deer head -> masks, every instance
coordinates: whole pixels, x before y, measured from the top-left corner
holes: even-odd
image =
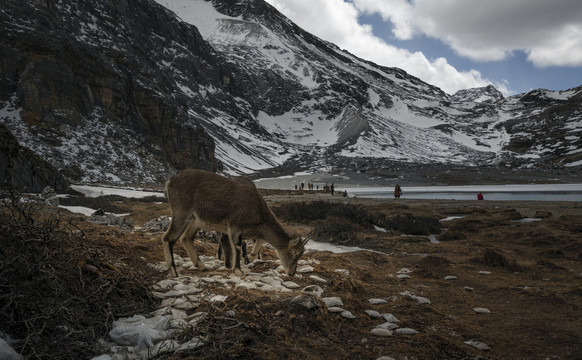
[[[311,234],[303,238],[298,235],[292,238],[288,245],[287,249],[277,251],[279,257],[287,275],[292,276],[295,274],[297,266],[298,261],[304,253],[306,243],[310,240]]]

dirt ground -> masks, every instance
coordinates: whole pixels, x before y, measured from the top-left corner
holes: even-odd
[[[356,318],[348,319],[327,311],[325,305],[313,311],[293,305],[290,300],[298,294],[269,293],[253,290],[230,290],[216,286],[215,293],[229,296],[224,304],[204,304],[194,311],[208,311],[209,317],[195,329],[184,332],[183,338],[201,335],[207,344],[188,354],[173,355],[172,359],[323,359],[376,359],[382,356],[403,359],[582,359],[582,204],[575,202],[544,202],[364,199],[332,197],[327,193],[261,190],[275,213],[289,204],[320,202],[358,206],[392,221],[403,219],[433,220],[440,225],[433,242],[424,234],[410,235],[391,228],[379,229],[367,224],[359,224],[356,233],[344,234],[341,229],[327,237],[323,234],[316,240],[372,250],[338,254],[329,252],[307,251],[303,258],[318,260],[313,273],[329,281],[322,285],[325,297],[337,296]],[[84,235],[111,248],[124,248],[122,261],[138,268],[163,260],[162,233],[150,233],[88,223],[79,215],[72,220]],[[117,200],[114,205],[138,227],[159,216],[170,215],[168,204],[133,200]],[[391,313],[399,319],[398,326],[416,329],[418,334],[381,337],[371,334],[372,329],[383,322],[367,315],[364,310],[376,310],[380,313]],[[314,230],[315,222],[294,222],[282,220],[284,224],[305,235]],[[198,251],[205,255],[215,255],[217,246],[215,242],[195,241]],[[314,284],[306,275],[292,279],[302,287]],[[420,304],[402,292],[430,299],[430,304]],[[398,279],[397,274],[403,268],[411,269],[410,279]],[[465,343],[473,340],[486,344],[490,350],[482,350]],[[277,259],[273,250],[263,249],[263,259]],[[386,304],[373,305],[368,302],[371,297],[389,300]],[[176,245],[176,253],[187,257],[182,245]],[[224,315],[229,310],[235,310],[236,321]],[[479,314],[473,308],[487,308],[491,313]],[[256,267],[277,267],[269,262],[263,262]],[[151,286],[152,278],[146,277],[142,286]],[[335,269],[348,269],[349,275],[338,273]],[[153,276],[161,280],[166,274],[160,273]],[[182,275],[201,275],[194,271]],[[455,280],[444,280],[448,276],[456,276]],[[519,221],[535,217],[535,221]]]
[[[280,294],[270,295],[256,291],[230,293],[224,308],[209,307],[203,310],[216,314],[211,329],[222,328],[221,332],[211,331],[212,350],[202,348],[192,358],[216,358],[227,357],[271,359],[280,358],[320,359],[326,357],[341,359],[374,359],[384,355],[399,359],[461,359],[481,356],[487,359],[582,359],[582,204],[573,202],[517,202],[360,199],[333,197],[326,193],[263,191],[265,198],[274,209],[287,203],[320,201],[359,205],[388,217],[411,215],[417,217],[443,219],[454,216],[459,218],[440,222],[442,228],[436,238],[439,243],[430,242],[426,236],[405,236],[395,231],[367,231],[349,239],[348,245],[374,250],[340,254],[328,252],[308,252],[303,257],[319,260],[314,273],[330,282],[323,286],[325,296],[338,296],[356,319],[346,319],[322,309],[309,311],[292,307],[288,297]],[[368,309],[394,314],[400,321],[399,326],[418,330],[416,335],[396,335],[382,339],[369,333],[379,323],[363,312]],[[151,261],[162,261],[161,235],[134,232],[125,236],[136,242]],[[138,225],[161,215],[169,215],[167,204],[127,203],[133,221]],[[240,314],[239,326],[234,327],[220,315],[231,308]],[[421,305],[400,293],[405,291],[430,299],[430,304]],[[216,244],[197,242],[201,253],[214,255]],[[309,224],[286,223],[305,235],[312,230]],[[484,351],[466,344],[470,339],[489,345],[490,350]],[[401,268],[411,269],[410,279],[401,280],[395,276]],[[382,305],[370,305],[369,298],[385,298],[389,303]],[[305,276],[295,282],[306,286],[314,283]],[[487,314],[476,313],[472,308],[486,308],[492,312]],[[276,254],[265,249],[264,257],[276,259]],[[334,269],[348,269],[351,275],[340,275]],[[538,221],[518,222],[522,218],[534,218]],[[179,246],[177,252],[186,257],[184,250]],[[318,240],[334,242],[333,238]],[[443,279],[452,275],[456,280]]]

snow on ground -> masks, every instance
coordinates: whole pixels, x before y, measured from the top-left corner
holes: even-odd
[[[392,99],[394,106],[388,109],[384,108],[383,112],[385,118],[393,118],[401,123],[420,128],[428,128],[443,124],[441,120],[424,116],[421,116],[414,112],[410,111],[408,104],[398,97],[392,95]],[[424,100],[417,100],[418,105],[423,105],[428,107],[430,105],[428,101]]]
[[[141,189],[131,188],[114,187],[110,187],[91,185],[71,185],[71,188],[83,194],[87,197],[95,197],[107,195],[117,195],[129,198],[142,198],[150,196],[154,196],[165,197],[164,193],[159,191]]]
[[[566,167],[571,167],[578,166],[582,165],[582,160],[578,160],[580,161],[577,161],[565,164]]]
[[[257,117],[258,122],[270,132],[276,134],[281,134],[292,143],[302,145],[317,144],[321,146],[330,145],[334,144],[338,140],[337,132],[333,130],[338,120],[336,119],[332,121],[326,120],[321,120],[323,114],[319,111],[315,111],[308,116],[303,113],[297,113],[293,110],[278,116],[272,116],[260,111]],[[304,102],[303,106],[312,106],[313,102]]]
[[[305,247],[307,250],[324,251],[329,251],[333,253],[343,253],[366,250],[358,247],[352,247],[340,245],[336,245],[327,243],[323,243],[312,240],[310,240]]]
[[[59,207],[68,210],[73,213],[77,213],[82,214],[88,217],[92,215],[97,209],[87,208],[89,207],[75,206],[69,206],[59,205]]]

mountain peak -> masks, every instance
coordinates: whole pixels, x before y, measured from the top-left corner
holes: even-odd
[[[452,97],[453,101],[464,102],[472,102],[489,103],[493,103],[505,99],[502,93],[491,84],[484,87],[473,88],[460,90],[455,93]]]

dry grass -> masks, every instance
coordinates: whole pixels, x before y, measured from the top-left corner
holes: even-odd
[[[180,341],[202,336],[206,345],[190,352],[165,356],[174,359],[340,359],[373,359],[383,356],[414,359],[534,359],[542,358],[569,359],[582,358],[582,333],[578,324],[582,305],[579,274],[582,270],[582,247],[580,209],[576,204],[542,204],[554,216],[529,224],[511,223],[516,208],[521,215],[533,216],[541,204],[443,201],[375,201],[343,199],[349,206],[362,206],[354,212],[392,219],[407,212],[414,219],[437,219],[456,214],[467,214],[467,218],[442,223],[443,234],[454,229],[458,235],[438,244],[411,240],[392,229],[387,233],[376,231],[360,217],[326,216],[334,211],[332,205],[314,205],[326,209],[324,218],[302,222],[286,219],[286,225],[306,233],[319,226],[323,233],[336,238],[344,234],[347,241],[364,248],[373,248],[383,253],[362,251],[346,254],[323,252],[307,253],[303,258],[316,258],[315,274],[327,280],[322,286],[325,296],[338,296],[356,319],[346,319],[320,308],[309,310],[293,305],[291,300],[297,293],[288,294],[233,290],[217,284],[206,284],[205,291],[229,296],[224,303],[203,303],[192,312],[206,311],[208,315],[196,328],[188,329],[177,335]],[[83,218],[52,208],[14,206],[6,196],[0,218],[0,330],[22,340],[15,347],[28,358],[51,359],[90,358],[101,353],[96,340],[106,335],[113,320],[140,313],[146,314],[158,305],[150,296],[150,286],[166,274],[149,273],[146,263],[162,261],[161,235],[88,223]],[[371,329],[382,321],[373,320],[363,312],[369,308],[398,316],[401,327],[411,327],[420,332],[416,335],[381,338],[370,334]],[[167,204],[112,199],[138,226],[169,212]],[[284,203],[269,197],[275,208],[297,201],[309,212],[310,194],[303,194],[291,199],[284,193]],[[203,255],[214,255],[216,243],[196,241],[196,247]],[[420,305],[401,294],[404,290],[431,299],[431,304]],[[465,344],[471,338],[491,346],[491,351],[481,351]],[[395,275],[403,266],[412,270],[411,279],[399,280]],[[388,299],[388,304],[371,306],[367,300],[372,297]],[[303,287],[314,283],[307,276],[292,279]],[[252,271],[272,269],[277,265],[265,261]],[[487,307],[492,314],[475,314],[473,307]],[[264,249],[264,259],[276,259],[275,251]],[[335,269],[348,269],[351,275],[338,274]],[[443,280],[446,275],[456,275],[458,280]],[[177,246],[176,252],[185,257],[183,247]],[[218,270],[203,275],[227,274]],[[193,270],[182,275],[200,276]],[[490,271],[491,275],[479,275],[480,270]],[[348,213],[346,207],[335,214]]]
[[[75,217],[32,201],[25,202],[19,201],[21,195],[11,190],[4,190],[0,199],[4,204],[0,210],[0,330],[19,340],[16,348],[28,359],[64,359],[89,358],[98,353],[97,340],[108,332],[110,323],[119,317],[152,310],[155,302],[143,280],[154,280],[145,266],[136,266],[125,258],[133,249],[94,240],[93,235],[84,232],[74,225]]]

